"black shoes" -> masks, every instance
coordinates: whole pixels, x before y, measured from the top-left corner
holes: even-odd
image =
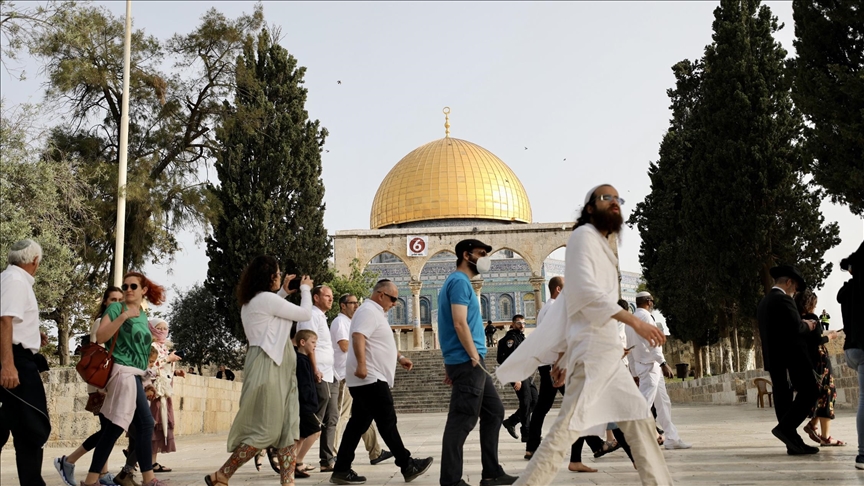
[[[365,476],[360,476],[353,470],[349,469],[348,471],[342,472],[338,472],[334,471],[331,476],[330,481],[333,484],[346,485],[365,484],[366,480]]]
[[[787,454],[792,455],[804,455],[819,453],[819,448],[806,445],[801,437],[797,435],[797,432],[788,432],[783,430],[778,426],[772,429],[772,434],[784,443],[787,448]]]
[[[517,434],[515,429],[515,425],[506,420],[505,420],[501,423],[504,427],[513,438],[518,440],[519,439],[519,435]]]
[[[527,443],[529,435],[529,431],[528,427],[521,427],[520,430],[521,438],[521,442],[523,443]]]
[[[382,450],[381,454],[376,458],[369,461],[371,465],[376,465],[384,461],[393,457],[394,457],[392,453],[391,452],[386,450]]]
[[[431,466],[433,462],[433,457],[428,457],[424,459],[410,459],[409,464],[401,468],[401,469],[405,482],[409,482],[424,474]]]
[[[508,485],[512,485],[519,477],[509,475],[505,473],[495,478],[481,479],[480,486],[487,486]]]

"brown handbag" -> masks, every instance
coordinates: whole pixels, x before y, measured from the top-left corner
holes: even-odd
[[[118,338],[119,327],[113,338],[112,342],[111,349],[107,350],[102,346],[96,343],[91,343],[83,347],[81,351],[81,358],[76,366],[76,370],[86,383],[97,388],[104,388],[109,380],[114,361],[112,354]]]

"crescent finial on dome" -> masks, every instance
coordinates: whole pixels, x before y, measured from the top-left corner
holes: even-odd
[[[449,118],[450,108],[448,107],[444,107],[443,112],[445,115],[445,138],[449,138],[450,136],[450,127]]]

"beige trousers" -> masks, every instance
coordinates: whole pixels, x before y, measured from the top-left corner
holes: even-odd
[[[573,381],[568,377],[565,394],[558,417],[534,454],[525,470],[514,484],[522,486],[535,486],[548,485],[553,481],[571,446],[581,435],[579,431],[570,430],[569,425],[579,396],[584,384],[584,371],[581,380],[577,375]],[[634,421],[621,421],[617,422],[629,445],[643,485],[660,486],[672,485],[673,482],[661,450],[657,443],[654,419],[643,419]]]
[[[339,406],[339,418],[337,424],[335,442],[337,452],[346,425],[351,415],[351,408],[353,401],[348,388],[344,379],[339,382],[339,396],[338,400]],[[370,461],[379,457],[382,451],[379,444],[374,422],[372,423],[367,431],[361,436],[369,456]]]

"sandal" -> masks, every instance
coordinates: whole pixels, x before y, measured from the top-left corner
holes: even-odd
[[[834,439],[835,438],[829,436],[828,438],[821,437],[820,446],[844,446],[847,444],[846,443],[840,440]]]
[[[221,485],[228,486],[227,479],[223,481],[220,476],[224,477],[221,472],[218,471],[212,474],[213,478],[212,479],[210,473],[204,477],[207,486],[214,486]]]
[[[299,471],[306,472],[315,471],[316,467],[312,465],[306,465],[302,463],[297,463],[295,466],[295,471]]]
[[[311,477],[309,473],[305,471],[297,469],[295,469],[294,476],[296,478],[307,478]]]
[[[272,447],[267,447],[267,454],[271,467],[277,474],[281,472],[280,467],[278,453],[277,449]]]
[[[815,442],[821,445],[823,441],[820,435],[818,435],[812,425],[808,423],[808,424],[804,426],[803,431]]]
[[[664,437],[662,435],[658,435],[657,440],[657,442],[659,446],[663,446],[665,441]]]
[[[594,453],[594,458],[599,458],[609,453],[613,452],[621,447],[617,442],[613,442],[605,441],[599,450]]]
[[[260,450],[258,454],[257,452],[254,458],[254,464],[256,468],[257,471],[260,471],[262,466],[261,461],[261,452]]]
[[[170,472],[173,470],[171,468],[167,468],[162,465],[158,463],[154,463],[152,471],[155,473],[165,473]]]

